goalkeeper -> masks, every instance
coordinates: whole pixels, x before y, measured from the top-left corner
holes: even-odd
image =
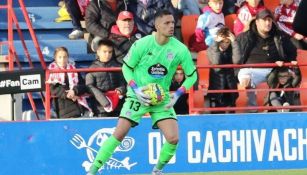
[[[162,147],[158,162],[151,173],[154,175],[161,175],[163,167],[166,165],[175,153],[177,148],[179,134],[178,131],[178,125],[176,115],[173,106],[181,95],[195,83],[197,79],[196,69],[191,57],[190,53],[186,46],[173,37],[175,20],[171,13],[166,10],[160,10],[155,15],[155,27],[157,31],[153,34],[145,37],[139,40],[133,44],[124,60],[124,64],[122,68],[125,79],[128,83],[128,88],[127,97],[123,107],[115,130],[112,136],[105,141],[101,147],[87,175],[92,175],[96,173],[112,155],[115,149],[121,142],[127,134],[131,127],[138,125],[143,115],[149,113],[151,117],[153,129],[159,128],[166,139],[166,143]],[[165,92],[165,96],[164,101],[154,106],[150,105],[150,97],[143,92],[149,83],[155,83],[160,84]],[[177,68],[180,64],[187,77],[183,84],[177,91],[170,95],[169,90],[172,78]]]

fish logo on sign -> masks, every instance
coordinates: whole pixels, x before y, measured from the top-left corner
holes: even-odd
[[[70,141],[71,144],[79,150],[85,150],[87,154],[88,160],[83,161],[82,166],[83,167],[84,167],[85,172],[88,172],[97,154],[99,149],[107,139],[111,136],[115,129],[116,128],[104,128],[97,131],[93,134],[90,137],[87,142],[80,134],[75,134],[71,140]],[[124,168],[128,170],[132,170],[130,169],[137,164],[137,162],[131,163],[129,163],[130,159],[130,157],[126,157],[122,160],[119,160],[114,157],[112,157],[99,169],[99,173],[100,172],[105,169],[119,169]],[[134,146],[135,142],[135,139],[131,137],[126,136],[120,145],[116,148],[115,152],[127,152],[131,150]]]

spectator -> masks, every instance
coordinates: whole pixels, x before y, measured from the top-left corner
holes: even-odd
[[[94,52],[94,48],[97,48],[97,43],[102,39],[107,39],[109,36],[111,28],[116,22],[117,17],[120,11],[126,10],[128,7],[126,1],[127,0],[92,0],[86,10],[85,16],[86,28],[89,33],[90,33],[90,38],[91,48]]]
[[[125,94],[126,90],[125,85],[126,85],[121,72],[96,72],[92,73],[88,73],[86,76],[86,85],[89,89],[90,93],[94,96],[91,99],[91,105],[93,109],[94,115],[98,117],[117,116],[120,108],[118,105],[119,97],[121,97]],[[98,44],[97,53],[97,59],[90,66],[90,68],[100,68],[117,67],[121,66],[116,62],[113,54],[114,48],[112,41],[108,40],[100,40]],[[113,94],[109,91],[115,91],[117,94]]]
[[[162,10],[163,9],[168,10],[175,16],[176,16],[174,7],[173,6],[171,0],[135,0],[133,4],[131,4],[131,10],[134,14],[135,19],[134,20],[136,24],[139,31],[146,35],[147,35],[151,34],[154,30],[154,15],[158,10]]]
[[[239,9],[237,13],[237,18],[234,22],[234,29],[233,29],[236,36],[245,31],[248,30],[249,25],[250,23],[255,17],[258,12],[264,9],[264,6],[260,4],[260,0],[246,0],[246,1],[242,7],[240,8]]]
[[[132,44],[143,36],[140,32],[139,33],[136,26],[134,23],[134,18],[132,13],[128,11],[122,11],[118,16],[116,23],[116,25],[113,25],[111,29],[111,33],[109,37],[110,40],[113,41],[114,45],[115,57],[118,63],[122,64],[124,56],[127,54]]]
[[[182,11],[183,15],[200,15],[200,9],[199,5],[198,0],[179,0],[178,5],[178,9]]]
[[[250,28],[248,31],[244,32],[238,36],[237,40],[241,49],[242,57],[241,63],[246,64],[272,63],[276,63],[277,66],[282,66],[284,61],[292,62],[293,64],[297,64],[296,60],[297,52],[295,46],[290,42],[289,38],[284,36],[279,30],[274,20],[274,16],[268,9],[264,9],[257,14],[255,19],[250,23]],[[243,87],[250,88],[254,88],[260,83],[266,81],[267,75],[271,72],[272,68],[243,68],[239,70],[238,77],[240,83]],[[249,99],[248,102],[250,106],[256,106],[256,98],[255,93],[249,91],[248,96]]]
[[[89,107],[85,98],[80,96],[86,92],[86,87],[85,87],[83,78],[77,73],[51,73],[47,82],[50,86],[51,95],[53,98],[53,104],[58,118],[64,118],[79,117],[85,114],[86,109],[90,112],[92,111]],[[55,61],[50,64],[48,69],[52,70],[63,69],[75,69],[74,64],[68,60],[69,56],[68,51],[65,47],[59,47],[55,49],[54,56]]]
[[[276,8],[275,13],[276,20],[278,25],[280,29],[284,32],[290,37],[291,37],[291,42],[295,45],[297,49],[307,49],[307,37],[302,35],[303,34],[298,33],[293,30],[293,22],[299,5],[299,1],[295,0],[281,0],[280,3],[280,5]]]
[[[235,64],[238,64],[241,59],[241,55],[239,46],[235,38],[235,37],[227,27],[220,28],[217,33],[217,36],[213,44],[208,48],[207,52],[209,61],[211,65]],[[209,89],[216,90],[233,89],[237,89],[237,80],[235,76],[234,69],[232,68],[215,68],[210,70],[210,76]],[[235,107],[235,103],[239,93],[215,93],[213,94],[208,94],[210,101],[211,107],[227,107],[225,106]]]
[[[225,25],[224,14],[223,16],[222,10],[223,4],[223,0],[209,0],[208,5],[205,9],[202,15],[199,16],[195,32],[196,42],[205,42],[206,45],[209,46],[213,43],[215,36],[216,38],[216,33],[219,29]]]
[[[277,67],[269,74],[267,83],[269,87],[273,89],[276,88],[282,88],[280,89],[287,88],[294,88],[298,86],[301,80],[301,76],[299,68],[295,67],[297,68],[290,69],[287,67]],[[269,93],[268,100],[268,104],[271,106],[284,106],[295,105],[295,97],[297,93],[298,92],[292,91],[272,91]],[[287,112],[291,110],[287,109],[278,109],[273,111],[283,112]]]
[[[188,94],[182,94],[184,95],[180,96],[178,100],[174,106],[175,112],[178,114],[187,114],[189,113],[188,98]],[[175,91],[182,86],[183,83],[185,79],[185,75],[183,70],[181,69],[177,69],[173,78],[172,81],[170,88],[170,91]]]

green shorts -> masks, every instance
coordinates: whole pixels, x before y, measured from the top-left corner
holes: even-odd
[[[165,105],[167,104],[167,101],[163,102],[160,104],[153,106],[146,106],[141,104],[138,100],[138,99],[131,97],[127,97],[124,104],[122,109],[120,115],[121,118],[125,118],[131,121],[133,127],[139,124],[140,121],[143,116],[148,113],[150,114],[152,121],[152,127],[153,129],[157,129],[157,122],[166,119],[173,119],[177,120],[176,114],[173,108],[169,109],[165,109]]]

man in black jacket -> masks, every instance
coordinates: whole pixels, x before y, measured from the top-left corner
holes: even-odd
[[[122,11],[118,16],[116,23],[116,25],[113,25],[111,29],[111,33],[109,37],[110,40],[114,43],[114,47],[115,57],[118,63],[123,64],[123,59],[124,57],[128,52],[130,48],[135,41],[139,39],[143,36],[138,30],[134,22],[134,17],[132,13],[128,11]]]
[[[128,5],[126,0],[92,0],[86,10],[85,18],[86,26],[87,31],[91,34],[90,41],[92,50],[95,51],[94,48],[97,48],[97,44],[99,40],[108,38],[111,28],[115,23],[118,15],[121,11],[125,10],[129,7],[126,5]]]
[[[296,48],[290,41],[287,37],[283,36],[281,32],[278,29],[274,20],[274,16],[268,9],[264,9],[257,14],[255,19],[251,22],[249,31],[242,33],[238,36],[237,40],[241,49],[242,57],[241,64],[246,64],[276,63],[277,66],[282,66],[284,62],[288,62],[292,61],[295,62],[297,54]],[[238,77],[240,83],[243,87],[250,88],[255,88],[259,84],[266,81],[267,75],[271,72],[272,68],[244,68],[239,70]],[[249,101],[248,99],[249,106],[257,106],[256,101],[256,96],[254,92],[250,92],[248,95]]]

